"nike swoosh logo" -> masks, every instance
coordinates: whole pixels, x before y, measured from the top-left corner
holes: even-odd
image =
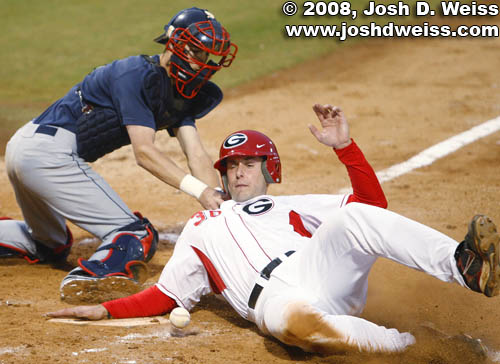
[[[261,145],[257,144],[256,147],[260,149],[261,148],[266,145],[264,144]]]

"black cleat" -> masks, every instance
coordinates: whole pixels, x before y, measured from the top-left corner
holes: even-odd
[[[468,232],[462,243],[460,243],[455,253],[455,258],[457,262],[457,266],[467,285],[472,290],[481,293],[489,297],[497,296],[499,293],[500,271],[499,250],[500,238],[495,225],[491,219],[484,215],[476,215],[469,224]]]

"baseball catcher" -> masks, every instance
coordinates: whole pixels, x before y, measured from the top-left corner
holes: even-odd
[[[218,86],[209,80],[222,67],[229,67],[238,50],[226,29],[206,10],[192,7],[179,12],[165,25],[164,33],[154,40],[164,46],[164,53],[152,56],[140,55],[117,60],[94,70],[40,115],[18,130],[8,143],[5,159],[8,174],[25,221],[16,221],[4,217],[0,223],[0,257],[21,257],[32,263],[53,263],[66,259],[73,242],[70,230],[65,226],[68,220],[102,240],[96,252],[88,259],[78,259],[78,266],[65,277],[61,285],[61,293],[63,298],[78,292],[81,298],[92,297],[94,289],[108,289],[113,286],[134,289],[144,270],[144,264],[154,256],[159,235],[148,219],[130,210],[118,195],[88,164],[123,146],[131,143],[137,164],[167,184],[195,197],[205,209],[217,209],[223,200],[221,192],[215,190],[219,185],[217,174],[211,167],[212,161],[203,147],[195,126],[196,120],[203,117],[219,104],[223,96]],[[154,145],[155,132],[163,129],[177,138],[187,159],[192,174],[187,174]]]

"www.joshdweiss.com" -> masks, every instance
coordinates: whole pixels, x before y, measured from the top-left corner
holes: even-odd
[[[350,25],[344,22],[339,25],[285,25],[285,34],[289,37],[323,37],[336,38],[343,41],[349,38],[358,37],[499,37],[499,27],[495,25],[476,25],[468,26],[462,25],[453,30],[451,26],[447,25],[431,25],[427,22],[420,25],[397,25],[392,22],[384,25],[379,25],[374,22],[366,25]]]

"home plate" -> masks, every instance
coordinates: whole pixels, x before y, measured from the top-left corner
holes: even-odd
[[[135,327],[155,325],[170,325],[170,321],[166,317],[162,316],[157,316],[153,317],[136,318],[120,319],[98,320],[96,321],[79,319],[77,318],[57,318],[49,319],[48,322],[57,323],[79,325],[105,326],[126,327]]]

